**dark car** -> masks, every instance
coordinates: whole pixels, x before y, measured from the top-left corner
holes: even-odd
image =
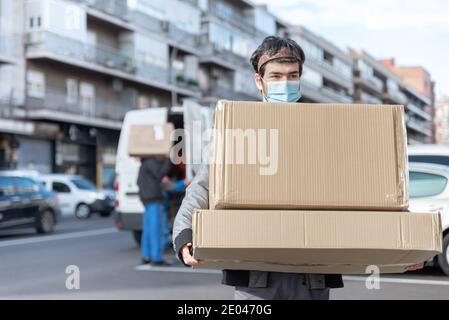
[[[19,172],[4,172],[0,171],[0,230],[26,227],[35,228],[37,232],[43,234],[53,232],[60,216],[60,212],[58,200],[56,194],[47,190],[42,184],[32,177],[25,176]]]

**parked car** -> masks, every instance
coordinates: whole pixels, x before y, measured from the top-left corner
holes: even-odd
[[[410,182],[409,186],[410,200],[410,204],[409,208],[411,212],[441,212],[443,234],[443,253],[437,256],[434,261],[438,264],[445,274],[449,276],[449,183],[449,166],[435,164],[419,163],[410,162],[409,167],[409,174]]]
[[[431,163],[445,165],[449,166],[449,146],[445,145],[427,144],[417,144],[408,146],[408,154],[410,162]]]
[[[60,211],[58,199],[56,194],[49,191],[37,181],[34,175],[30,176],[26,172],[14,171],[0,171],[0,230],[18,228],[30,227],[35,228],[38,233],[44,234],[53,232],[60,216]]]
[[[106,217],[110,216],[114,209],[115,193],[111,190],[102,190],[97,188],[94,184],[80,176],[61,174],[52,174],[48,175],[42,175],[40,179],[48,189],[58,194],[62,213],[64,215],[74,215],[80,219],[86,219],[90,217],[92,213],[99,213],[101,216]]]

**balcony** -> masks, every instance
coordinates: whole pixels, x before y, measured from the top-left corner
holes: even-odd
[[[378,96],[383,95],[384,90],[384,86],[382,81],[376,77],[364,75],[359,72],[359,76],[354,79],[357,84],[362,85],[374,93],[380,95]]]
[[[424,120],[431,121],[433,120],[433,117],[429,114],[419,107],[412,103],[407,103],[406,105],[406,109],[423,118]]]
[[[407,103],[407,99],[405,95],[406,94],[404,94],[398,90],[390,89],[390,88],[385,92],[384,93],[384,98],[395,103],[399,104],[404,105]]]
[[[306,56],[306,63],[311,62],[330,74],[331,78],[332,81],[340,83],[346,87],[352,87],[352,83],[353,79],[352,76],[349,76],[342,73],[335,69],[335,67],[331,64],[330,63],[318,58],[313,56],[314,55],[308,55],[310,56]]]
[[[334,90],[327,87],[321,87],[309,82],[305,80],[301,80],[301,92],[303,96],[316,102],[321,103],[344,103],[346,104],[353,103],[353,98],[344,94]]]
[[[383,104],[383,101],[380,99],[362,92],[360,95],[360,102],[364,104]]]
[[[239,92],[230,88],[218,85],[211,85],[210,89],[204,91],[203,94],[206,97],[214,97],[218,99],[236,100],[245,101],[257,101],[261,99],[260,93],[252,92]]]
[[[59,114],[62,118],[65,113],[65,119],[70,122],[73,120],[79,122],[85,121],[87,125],[92,121],[100,122],[101,121],[105,122],[109,121],[118,122],[122,121],[127,111],[131,110],[135,104],[128,98],[120,97],[115,100],[112,96],[109,100],[102,97],[96,96],[91,100],[78,96],[70,100],[67,95],[64,88],[47,87],[45,93],[42,98],[27,96],[25,107],[28,113],[32,115],[43,114],[51,115],[55,116]],[[72,115],[67,118],[67,114]]]
[[[168,66],[165,68],[142,61],[130,56],[125,55],[117,49],[104,46],[94,46],[50,32],[36,32],[28,34],[27,45],[27,59],[49,59],[86,69],[92,71],[110,75],[112,76],[168,91],[174,91],[189,96],[198,96],[198,92],[193,91],[178,87],[170,81]]]
[[[1,36],[0,39],[0,64],[4,63],[7,64],[12,64],[16,62],[16,57],[19,51],[20,47],[20,40],[19,36]]]
[[[194,34],[184,31],[168,21],[160,20],[156,18],[139,11],[130,11],[129,15],[134,25],[147,31],[153,33],[162,34],[168,41],[172,46],[179,48],[185,51],[190,53],[197,54],[198,40],[198,36]]]
[[[256,36],[262,37],[266,37],[267,35],[256,28],[254,24],[249,21],[245,16],[239,14],[235,11],[229,11],[225,12],[221,10],[214,5],[209,8],[206,14],[217,18],[227,23],[236,27],[246,33]]]
[[[77,0],[71,0],[73,1],[86,4],[87,6],[95,9],[102,12],[116,17],[127,21],[128,13],[128,9],[127,0]]]
[[[331,99],[335,102],[339,103],[343,103],[348,104],[353,103],[353,98],[341,92],[336,91],[326,87],[322,87],[319,91]]]
[[[249,61],[243,57],[236,54],[228,50],[221,48],[215,44],[211,43],[203,44],[199,49],[200,56],[199,61],[201,63],[212,63],[221,66],[230,70],[240,69],[238,68],[244,67],[251,68]]]
[[[407,127],[412,129],[425,135],[429,137],[433,136],[432,135],[432,130],[431,130],[426,126],[425,122],[419,121],[407,114],[405,116]]]

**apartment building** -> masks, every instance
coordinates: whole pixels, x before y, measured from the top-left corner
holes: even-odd
[[[424,105],[424,111],[430,114],[435,118],[436,114],[435,88],[435,83],[432,79],[430,73],[424,68],[420,66],[402,66],[396,65],[395,58],[390,58],[392,59],[381,60],[382,63],[396,74],[399,75],[405,84],[406,85],[414,89],[414,91],[430,100],[430,104]],[[428,124],[432,130],[433,136],[433,140],[428,142],[434,143],[436,138],[436,128],[434,120],[433,122]]]
[[[405,106],[406,112],[406,121],[408,138],[408,142],[412,144],[419,143],[432,143],[434,139],[433,124],[433,108],[431,100],[403,81],[401,77],[365,51],[350,49],[349,53],[353,60],[354,64],[354,102],[358,103],[377,104],[400,104]]]
[[[309,102],[332,103],[353,103],[353,84],[352,59],[343,51],[325,39],[300,26],[293,26],[288,29],[287,36],[293,39],[302,47],[305,52],[306,60],[303,70],[303,75],[301,81],[301,91],[305,101]]]

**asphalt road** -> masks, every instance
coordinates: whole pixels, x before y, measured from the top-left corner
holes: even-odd
[[[112,218],[102,218],[95,216],[86,221],[65,218],[52,235],[38,236],[31,230],[0,231],[0,299],[233,299],[233,288],[221,286],[221,273],[213,270],[193,271],[180,265],[172,254],[167,254],[167,258],[176,263],[171,267],[156,268],[140,265],[140,253],[129,232],[120,232],[115,229]],[[444,276],[437,268],[428,268],[422,271],[400,275],[381,275],[380,289],[366,289],[366,277],[345,277],[345,288],[331,291],[331,299],[449,299],[449,277]],[[66,289],[67,278],[73,276],[73,271],[66,272],[68,266],[76,266],[79,271],[79,289]],[[76,283],[69,280],[69,284]]]

